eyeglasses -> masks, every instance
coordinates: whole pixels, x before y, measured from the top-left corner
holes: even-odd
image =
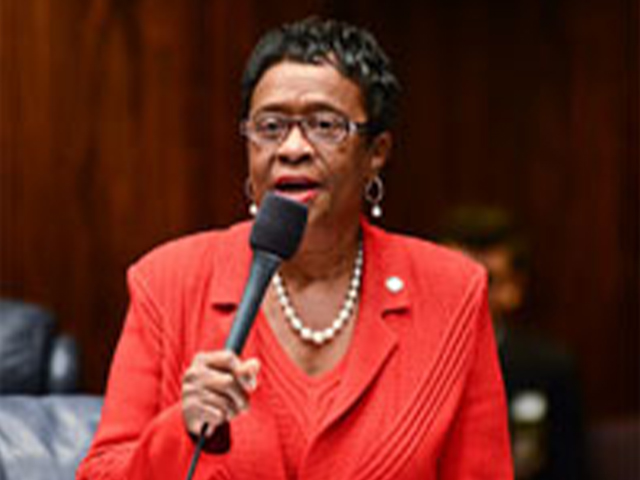
[[[241,133],[259,146],[277,146],[287,138],[294,126],[298,126],[307,140],[315,145],[336,145],[344,141],[348,135],[356,133],[363,134],[368,132],[369,125],[365,122],[355,122],[338,113],[325,111],[299,116],[292,116],[274,112],[261,113],[252,118],[241,123]]]

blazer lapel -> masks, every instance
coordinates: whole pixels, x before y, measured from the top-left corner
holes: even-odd
[[[402,260],[403,254],[386,247],[388,242],[378,242],[379,237],[386,234],[365,223],[363,227],[364,236],[365,262],[361,298],[357,323],[348,356],[345,371],[331,409],[318,431],[317,435],[310,441],[300,466],[300,478],[306,480],[326,478],[325,471],[337,472],[335,462],[340,463],[344,467],[344,458],[334,455],[336,445],[332,443],[333,436],[328,434],[332,429],[366,394],[383,372],[398,350],[399,338],[383,317],[389,313],[409,309],[408,289],[404,287],[398,290],[389,287],[388,279],[392,277],[402,278],[406,281],[406,266]]]

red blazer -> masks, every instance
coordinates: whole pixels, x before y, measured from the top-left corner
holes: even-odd
[[[327,415],[304,446],[297,478],[303,480],[430,480],[505,480],[513,478],[509,447],[505,396],[486,299],[485,271],[465,257],[423,240],[388,233],[363,222],[364,266],[359,315],[338,391]],[[248,242],[250,224],[243,223],[225,230],[193,235],[158,248],[128,270],[131,303],[111,369],[101,423],[89,453],[78,470],[77,479],[185,479],[194,446],[183,425],[180,406],[181,378],[196,351],[222,348],[243,289],[251,258]],[[283,394],[270,388],[268,380],[278,366],[262,357],[253,331],[250,335],[243,356],[258,356],[264,365],[248,412],[231,421],[232,449],[224,455],[207,454],[201,456],[196,479],[286,480],[281,445],[272,413],[273,396]]]

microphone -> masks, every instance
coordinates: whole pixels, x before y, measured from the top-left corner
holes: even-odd
[[[307,207],[303,204],[270,192],[264,197],[250,235],[250,244],[253,251],[253,258],[248,279],[229,334],[224,347],[238,354],[241,352],[262,300],[270,281],[281,262],[290,258],[295,254],[303,235],[307,218]]]
[[[268,191],[263,199],[250,234],[250,245],[253,251],[253,256],[249,276],[230,331],[225,343],[225,348],[231,350],[237,354],[241,353],[267,288],[280,263],[294,255],[302,239],[307,219],[307,207],[303,204]],[[213,452],[224,453],[230,449],[230,430],[228,422],[216,427],[212,440]],[[200,432],[186,479],[191,480],[194,474],[200,454],[206,441],[205,433],[209,424],[204,424]]]

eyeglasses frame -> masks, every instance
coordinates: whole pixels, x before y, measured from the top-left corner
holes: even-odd
[[[272,141],[260,141],[256,136],[252,134],[249,124],[254,120],[251,119],[245,119],[240,122],[240,133],[255,144],[262,147],[276,147],[282,144],[288,137],[294,127],[298,128],[307,141],[315,145],[320,144],[324,146],[335,146],[340,144],[346,140],[350,135],[357,134],[365,135],[370,133],[370,122],[357,122],[342,114],[331,112],[341,117],[345,123],[344,135],[334,142],[328,142],[325,140],[318,141],[308,137],[305,122],[314,114],[308,115],[294,115],[276,114],[282,119],[286,121],[287,128],[280,139]]]

